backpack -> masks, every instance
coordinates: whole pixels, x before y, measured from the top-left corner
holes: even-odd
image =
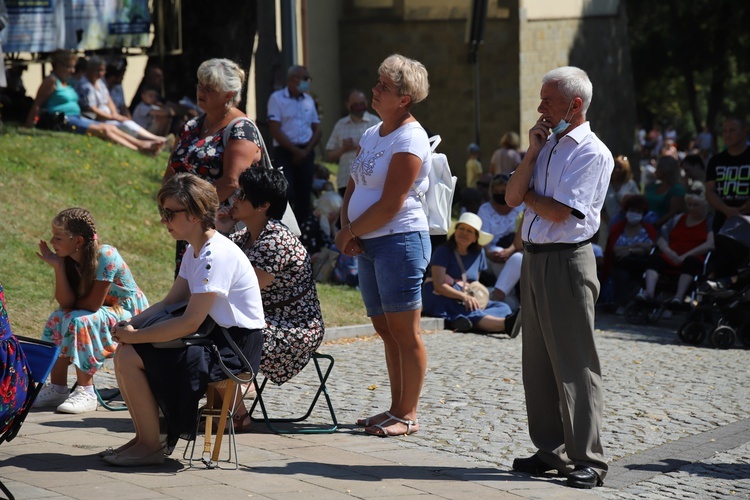
[[[427,218],[430,235],[446,235],[450,226],[453,198],[458,177],[452,175],[446,155],[442,153],[436,153],[435,150],[441,141],[440,135],[429,138],[431,146],[431,169],[428,176],[429,186],[426,192],[419,190],[415,184],[413,188],[421,202]]]

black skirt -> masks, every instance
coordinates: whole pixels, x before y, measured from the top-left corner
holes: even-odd
[[[159,349],[150,344],[134,344],[134,348],[143,361],[149,385],[164,416],[160,433],[167,434],[167,452],[171,453],[180,437],[189,441],[195,439],[198,417],[198,403],[205,393],[209,383],[224,380],[228,377],[222,370],[212,346],[192,346],[174,349]],[[254,373],[258,373],[263,343],[263,329],[228,328],[230,335],[252,366]],[[218,349],[225,366],[235,375],[247,371],[219,328],[212,333],[213,340]]]

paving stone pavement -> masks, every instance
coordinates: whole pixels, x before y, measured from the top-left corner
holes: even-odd
[[[532,479],[510,472],[513,457],[530,455],[534,450],[527,433],[520,360],[521,340],[501,335],[458,334],[446,331],[429,332],[424,336],[429,358],[419,417],[420,431],[410,437],[388,439],[366,437],[347,423],[383,410],[390,397],[380,341],[374,338],[348,339],[355,331],[330,332],[332,340],[319,349],[337,359],[328,387],[342,429],[332,436],[277,436],[266,432],[262,424],[256,424],[256,432],[237,436],[242,468],[259,474],[250,479],[232,471],[208,471],[209,475],[175,474],[176,470],[132,474],[104,471],[76,455],[70,464],[108,481],[128,481],[139,488],[125,495],[134,498],[198,498],[201,486],[190,487],[194,477],[216,481],[206,497],[235,496],[237,487],[253,498],[281,498],[394,497],[429,496],[449,498],[577,498],[588,496],[614,499],[667,498],[750,498],[750,403],[748,393],[750,351],[740,346],[727,350],[681,344],[675,333],[680,318],[661,320],[659,324],[634,327],[618,317],[599,315],[597,343],[604,373],[605,401],[603,440],[611,467],[604,486],[587,492],[565,488],[562,478]],[[73,453],[71,445],[87,456],[101,447],[70,442],[59,434],[43,436],[56,421],[72,428],[89,421],[93,427],[106,420],[107,424],[95,431],[97,444],[128,439],[133,428],[126,413],[98,411],[92,416],[63,416],[34,411],[22,430],[30,433],[0,447],[0,478],[25,495],[17,498],[56,497],[93,498],[94,490],[45,486],[28,473],[41,469],[31,459],[51,460],[41,452]],[[273,415],[288,415],[304,407],[316,390],[314,369],[308,368],[281,388],[270,388],[263,396]],[[96,376],[100,388],[112,383],[111,367]],[[320,405],[312,417],[321,423],[325,417]]]

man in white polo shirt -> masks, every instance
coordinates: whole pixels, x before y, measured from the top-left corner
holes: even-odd
[[[574,67],[562,67],[549,72],[542,78],[540,117],[529,133],[529,149],[507,185],[506,200],[511,207],[526,203],[522,229],[525,253],[521,277],[522,343],[522,369],[530,437],[538,450],[532,457],[514,459],[513,470],[540,476],[553,469],[567,476],[567,486],[578,488],[601,486],[607,470],[601,438],[603,400],[601,370],[594,339],[594,307],[600,290],[594,253],[590,243],[600,224],[600,216],[614,164],[612,154],[591,130],[586,114],[594,90],[585,71]]]
[[[304,66],[291,66],[288,71],[288,86],[273,93],[268,102],[268,113],[269,125],[275,148],[273,156],[275,167],[281,167],[288,182],[288,196],[297,220],[302,224],[308,217],[310,213],[315,154],[314,149],[321,137],[320,121],[313,98],[307,94],[312,79]]]

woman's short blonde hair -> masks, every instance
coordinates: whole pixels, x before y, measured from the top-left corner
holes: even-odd
[[[235,105],[241,100],[241,92],[246,78],[244,70],[236,63],[228,59],[221,59],[215,58],[203,62],[199,67],[197,71],[197,77],[200,84],[214,88],[222,92],[233,92],[232,100],[232,104]]]
[[[164,183],[157,195],[157,202],[162,208],[167,198],[173,198],[186,209],[188,214],[200,220],[204,230],[215,228],[214,222],[219,206],[219,199],[215,188],[212,184],[196,175],[188,173],[181,173],[173,176]]]
[[[427,97],[429,93],[428,73],[424,65],[418,61],[407,58],[399,54],[393,54],[385,59],[381,64],[378,70],[378,74],[387,77],[394,82],[398,95],[409,96],[412,101],[407,105],[409,106],[419,103]]]

